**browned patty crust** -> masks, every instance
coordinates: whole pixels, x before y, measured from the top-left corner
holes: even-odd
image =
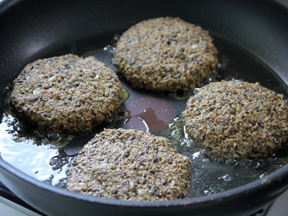
[[[133,87],[157,91],[176,92],[180,90],[187,91],[194,89],[196,84],[201,84],[208,76],[212,74],[218,63],[217,56],[217,51],[209,34],[200,27],[177,18],[165,17],[167,18],[160,17],[143,21],[131,27],[121,36],[116,45],[113,61],[113,64],[117,66],[119,71]]]
[[[118,129],[107,129],[96,135],[79,153],[67,176],[67,189],[72,191],[94,196],[115,199],[134,201],[163,201],[187,198],[190,178],[189,170],[190,160],[189,158],[178,153],[170,147],[170,142],[167,138],[154,136],[143,132],[131,129],[130,130]]]
[[[114,116],[119,110],[122,102],[121,98],[122,94],[120,81],[115,73],[107,66],[93,57],[82,58],[75,55],[70,54],[63,56],[41,59],[27,65],[13,82],[14,86],[10,99],[12,105],[20,116],[26,118],[32,123],[38,126],[39,132],[47,132],[73,134],[89,132],[93,127]]]
[[[242,160],[264,158],[270,156],[278,151],[288,139],[288,105],[282,94],[277,94],[273,91],[261,86],[259,83],[250,83],[238,80],[232,81],[224,81],[212,83],[201,88],[197,94],[188,100],[186,110],[182,113],[184,118],[186,129],[197,145],[207,150],[213,156],[217,158]]]

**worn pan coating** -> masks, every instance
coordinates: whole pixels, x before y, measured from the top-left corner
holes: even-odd
[[[227,40],[245,49],[277,73],[281,82],[288,83],[288,48],[288,15],[285,1],[243,0],[213,0],[175,1],[171,0],[159,1],[150,0],[142,1],[107,1],[103,0],[93,1],[86,0],[78,1],[74,0],[68,1],[45,0],[41,1],[32,0],[20,1],[11,1],[5,0],[0,2],[0,89],[2,93],[6,85],[14,79],[26,64],[40,58],[56,55],[60,55],[72,52],[81,54],[89,50],[97,48],[91,46],[93,36],[100,39],[97,42],[100,47],[108,41],[100,35],[111,34],[123,31],[138,22],[148,18],[164,16],[178,16],[187,21],[200,25],[213,35]],[[258,180],[249,184],[211,196],[176,201],[162,202],[128,202],[102,199],[74,193],[45,184],[30,177],[0,159],[0,179],[9,189],[26,202],[47,215],[167,215],[252,215],[271,202],[288,188],[288,165],[269,175],[264,180]]]

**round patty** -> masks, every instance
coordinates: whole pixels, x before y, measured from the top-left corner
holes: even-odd
[[[167,92],[176,92],[180,90],[187,91],[194,89],[197,84],[201,84],[208,76],[212,74],[218,63],[217,56],[217,51],[208,32],[193,24],[184,21],[179,18],[163,17],[143,21],[131,27],[121,36],[116,45],[113,61],[113,64],[117,66],[119,71],[134,88],[144,88],[148,90]]]
[[[162,201],[182,199],[187,197],[190,178],[189,170],[190,160],[189,158],[178,153],[170,147],[170,141],[163,137],[159,137],[135,130],[113,129],[107,129],[98,134],[81,150],[69,172],[67,178],[67,189],[72,191],[94,196],[115,199],[134,201]]]
[[[73,134],[89,132],[93,127],[114,116],[120,108],[122,102],[121,97],[122,97],[121,84],[116,74],[107,66],[93,57],[82,58],[75,55],[70,54],[63,56],[41,59],[27,65],[13,82],[14,86],[10,99],[12,105],[16,110],[18,115],[27,119],[33,124],[37,125],[40,132]]]
[[[256,83],[250,83],[238,80],[232,81],[224,81],[212,83],[201,88],[197,94],[188,100],[186,110],[182,113],[187,131],[197,145],[207,150],[213,157],[227,159],[235,159],[244,161],[247,159],[252,159],[265,158],[275,153],[282,148],[288,137],[288,105],[282,94],[278,94]]]

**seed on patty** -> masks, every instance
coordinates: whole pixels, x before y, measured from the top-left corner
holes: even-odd
[[[287,130],[288,126],[288,105],[282,94],[278,94],[273,91],[261,86],[259,83],[250,83],[238,80],[224,81],[212,83],[201,88],[196,95],[192,96],[188,101],[186,110],[182,113],[187,131],[197,145],[207,150],[213,157],[226,159],[234,159],[244,161],[248,159],[255,159],[266,158],[278,152],[283,146],[287,142],[288,136]]]
[[[208,76],[212,74],[218,63],[217,56],[217,51],[209,34],[200,27],[177,18],[165,17],[167,18],[160,17],[143,21],[131,27],[121,36],[116,45],[113,61],[113,64],[117,66],[119,71],[134,88],[143,88],[149,90],[166,92],[189,91],[195,88],[196,84],[201,84]]]
[[[115,199],[134,201],[163,201],[187,198],[190,179],[189,168],[190,162],[189,158],[178,153],[170,147],[170,142],[167,138],[154,136],[143,132],[131,129],[130,130],[118,129],[106,129],[94,137],[79,153],[67,176],[67,189],[72,191],[94,196]]]
[[[18,115],[26,119],[36,126],[40,132],[51,133],[63,133],[70,134],[87,133],[95,126],[113,117],[120,109],[122,101],[122,93],[120,81],[115,73],[107,66],[93,57],[82,58],[75,55],[70,54],[63,56],[41,59],[27,65],[13,82],[13,90],[10,97],[11,106],[16,110]]]

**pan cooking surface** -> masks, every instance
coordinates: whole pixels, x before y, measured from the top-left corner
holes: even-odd
[[[130,128],[149,130],[154,123],[148,122],[149,116],[154,115],[156,120],[161,121],[161,131],[154,128],[149,131],[154,134],[167,137],[171,140],[173,148],[190,158],[192,163],[190,167],[191,174],[190,197],[197,197],[216,193],[243,185],[260,178],[264,181],[267,175],[280,168],[288,162],[288,157],[282,152],[268,159],[255,161],[249,161],[244,164],[239,164],[234,161],[225,162],[212,160],[190,140],[183,126],[181,113],[185,108],[189,95],[171,95],[156,93],[133,89],[120,77],[123,89],[129,91],[130,97],[125,101],[121,114],[115,120],[100,126],[88,135],[77,137],[54,134],[43,135],[32,129],[28,122],[19,122],[14,116],[6,102],[3,112],[0,127],[0,151],[3,159],[25,173],[45,183],[64,188],[66,187],[66,174],[76,154],[94,135],[105,127]],[[215,76],[216,80],[242,79],[251,82],[258,82],[262,85],[288,97],[288,89],[286,85],[274,72],[258,59],[234,44],[212,35],[219,53],[220,63]],[[69,45],[71,53],[86,56],[92,55],[105,63],[117,72],[111,63],[115,43],[120,34],[101,35],[101,41],[105,41],[104,37],[112,41],[109,45],[105,44],[101,47],[94,48],[95,44],[88,49],[90,42],[96,43],[96,39],[83,40]],[[146,100],[148,105],[141,112],[141,107],[135,105],[140,114],[135,116],[143,121],[134,125],[129,122],[132,118],[124,107],[132,109],[137,100]],[[169,109],[169,118],[175,119],[168,123],[162,120],[158,111]],[[55,55],[62,55],[65,48],[60,48],[51,53],[47,54],[46,58]],[[156,101],[164,101],[158,110],[157,106],[149,106],[149,100]],[[11,91],[12,85],[8,85],[5,91],[6,99]],[[163,121],[167,127],[163,129]],[[85,48],[80,44],[85,44]]]

